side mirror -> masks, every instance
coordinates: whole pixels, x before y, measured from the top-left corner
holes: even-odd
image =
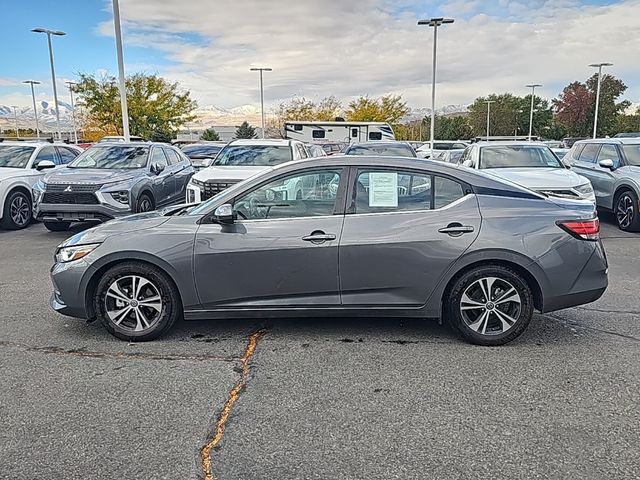
[[[472,160],[464,160],[466,161],[462,162],[462,165],[466,167],[472,167],[473,165],[473,164]]]
[[[613,171],[614,169],[615,171],[615,166],[613,160],[609,159],[604,159],[599,161],[599,166],[603,168],[607,168]]]
[[[216,208],[214,212],[213,218],[217,223],[224,224],[233,224],[234,222],[233,206],[230,204],[223,204]]]
[[[55,168],[56,165],[53,162],[49,160],[42,160],[37,164],[36,169],[37,171],[41,171],[47,169]]]
[[[153,174],[159,175],[165,168],[165,166],[158,163],[154,163],[153,165],[152,163],[151,170]]]

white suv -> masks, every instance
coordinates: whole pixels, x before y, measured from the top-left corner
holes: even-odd
[[[75,146],[63,144],[53,144],[46,142],[13,142],[0,142],[0,224],[2,228],[14,230],[27,227],[32,219],[32,187],[44,174],[46,170],[71,162],[82,150]]]
[[[252,139],[250,140],[235,140],[226,145],[218,154],[210,166],[199,171],[192,177],[187,188],[186,197],[186,203],[199,203],[210,198],[236,183],[286,162],[311,157],[304,143],[293,140],[263,139]],[[298,194],[293,190],[288,194],[295,195]]]

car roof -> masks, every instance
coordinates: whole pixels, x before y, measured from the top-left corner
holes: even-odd
[[[537,141],[522,141],[512,140],[510,141],[484,141],[476,142],[474,145],[481,147],[490,146],[525,146],[542,147],[549,148],[545,143]]]
[[[260,145],[267,146],[271,145],[276,146],[287,146],[291,145],[291,140],[287,139],[237,139],[230,142],[229,141],[229,145]]]
[[[580,140],[574,143],[577,144],[586,144],[590,143],[597,144],[618,144],[622,145],[629,144],[640,144],[640,137],[619,137],[617,138],[604,138],[590,139]]]
[[[383,140],[381,141],[373,141],[359,142],[350,144],[350,146],[384,146],[401,144],[411,148],[411,145],[407,141],[391,140]]]
[[[125,147],[133,147],[158,146],[171,147],[177,149],[174,145],[169,144],[160,142],[122,142],[118,141],[112,142],[106,142],[101,142],[95,143],[89,148],[110,146]]]
[[[17,141],[4,141],[0,142],[0,146],[4,145],[19,146],[66,146],[77,147],[73,144],[67,144],[62,142],[58,142],[52,143],[47,141],[39,140],[31,140]]]

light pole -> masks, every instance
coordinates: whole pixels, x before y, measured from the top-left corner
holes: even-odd
[[[490,130],[490,106],[491,104],[497,102],[493,100],[486,100],[488,101],[483,102],[487,104],[487,113],[486,132],[486,140],[490,139],[489,138]]]
[[[23,82],[23,83],[28,84],[30,84],[31,88],[32,97],[34,113],[36,130],[36,134],[38,139],[40,138],[40,134],[38,122],[38,116],[36,102],[34,89],[34,85],[38,85],[42,83],[41,82],[32,80],[28,80]]]
[[[597,126],[598,120],[599,102],[601,86],[602,67],[607,66],[611,66],[614,64],[610,63],[603,62],[603,63],[590,64],[589,67],[598,67],[598,74],[597,89],[596,98],[594,119],[593,138],[597,138]]]
[[[52,45],[51,40],[51,35],[62,36],[67,34],[61,31],[45,29],[43,28],[36,28],[31,30],[32,32],[39,33],[46,33],[47,37],[50,60],[54,99],[55,108],[56,116],[56,124],[57,128],[58,136],[60,140],[62,139],[58,103],[56,81],[55,75],[54,60]]]
[[[71,100],[72,118],[74,134],[74,142],[77,146],[78,142],[75,114],[75,109],[73,93],[73,88],[76,84],[75,82],[69,81],[64,83],[69,87],[70,94]]]
[[[12,106],[12,107],[14,110],[15,127],[16,135],[16,139],[19,139],[19,131],[18,122],[17,109],[20,107],[16,106]]]
[[[528,136],[528,140],[531,141],[532,135],[532,126],[533,118],[534,104],[535,88],[537,87],[541,87],[544,85],[538,84],[529,84],[525,87],[532,88],[531,101],[530,116],[529,129]]]
[[[119,4],[119,0],[113,0],[113,7],[114,23],[116,43],[117,58],[119,74],[119,85],[121,105],[122,117],[123,133],[126,143],[130,141],[129,123],[128,114],[124,68],[123,53],[121,29],[120,19]]]
[[[264,99],[263,75],[263,71],[272,71],[272,68],[258,67],[254,68],[250,68],[250,71],[259,71],[260,87],[261,111],[262,133],[262,138],[265,139],[265,122]]]
[[[435,128],[435,102],[436,68],[437,35],[438,27],[444,24],[449,24],[454,23],[454,19],[446,18],[432,18],[418,21],[418,25],[426,25],[434,28],[433,52],[432,75],[431,111],[430,132],[430,158],[433,159],[434,140]]]

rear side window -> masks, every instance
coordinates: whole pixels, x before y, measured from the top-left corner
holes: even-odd
[[[313,130],[312,133],[312,138],[317,139],[321,139],[325,138],[325,131],[323,130]]]
[[[168,149],[164,149],[165,153],[170,164],[175,164],[180,163],[181,159],[177,153],[172,149],[166,148]]]
[[[583,150],[585,146],[585,144],[579,144],[575,145],[574,149],[571,153],[571,158],[576,159],[578,159]]]
[[[448,178],[435,176],[434,186],[435,184],[434,201],[434,208],[441,208],[463,197],[464,193],[463,188],[461,184]]]
[[[598,152],[600,148],[600,144],[586,144],[579,157],[579,161],[589,163],[595,163]]]

